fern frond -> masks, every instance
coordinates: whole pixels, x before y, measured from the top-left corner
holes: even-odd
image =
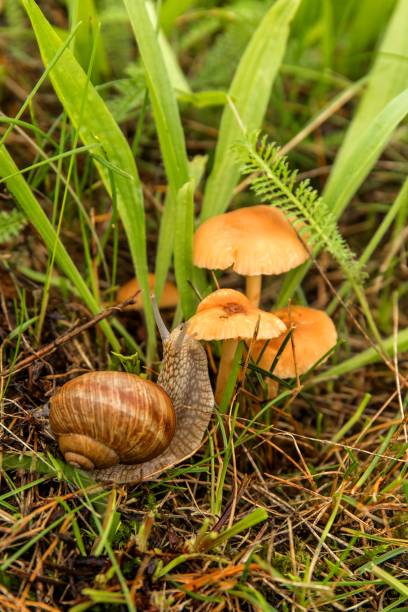
[[[0,244],[7,242],[10,239],[18,234],[26,223],[27,221],[24,215],[19,210],[15,209],[9,212],[5,211],[0,211]]]
[[[251,175],[251,186],[255,193],[264,201],[269,202],[284,211],[290,219],[292,225],[311,251],[316,249],[325,248],[339,264],[346,277],[355,283],[362,284],[365,275],[349,246],[340,233],[335,218],[324,201],[310,184],[309,180],[297,182],[298,171],[290,168],[286,157],[280,155],[280,148],[274,143],[269,142],[267,136],[262,136],[257,132],[233,147],[238,162],[244,175]]]

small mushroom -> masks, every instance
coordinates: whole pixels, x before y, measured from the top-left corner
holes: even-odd
[[[253,337],[259,321],[257,338],[265,340],[279,336],[286,331],[286,326],[278,317],[271,313],[265,312],[253,306],[246,296],[232,289],[219,289],[206,297],[199,305],[195,314],[188,322],[188,333],[197,339],[204,340],[222,340],[221,356],[216,385],[215,398],[217,402],[221,401],[230,372],[239,339],[249,339]]]
[[[244,208],[213,217],[204,222],[195,233],[193,247],[193,262],[198,267],[223,270],[232,267],[235,272],[246,276],[246,295],[255,306],[259,306],[261,291],[261,274],[278,275],[298,266],[308,259],[308,253],[291,224],[279,209],[264,204]]]
[[[177,288],[173,283],[166,281],[162,294],[159,301],[159,307],[164,309],[176,307],[179,300],[179,296]],[[116,301],[120,303],[133,296],[140,290],[140,285],[137,279],[133,278],[119,288],[116,297]],[[143,300],[142,293],[139,293],[136,297],[135,303],[125,308],[127,310],[143,310]],[[150,291],[152,294],[154,291],[155,276],[153,273],[149,273],[148,279]]]
[[[287,342],[272,373],[280,378],[292,378],[305,373],[315,364],[324,357],[337,342],[337,333],[333,321],[325,312],[307,307],[293,305],[273,312],[285,324],[288,329],[293,328],[291,340]],[[259,362],[260,367],[269,370],[286,336],[286,332],[280,336],[269,341],[268,345],[265,349]],[[257,359],[264,348],[265,342],[255,342],[252,351],[253,359]]]

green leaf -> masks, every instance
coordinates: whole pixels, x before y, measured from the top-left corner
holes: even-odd
[[[144,0],[123,0],[127,10],[143,62],[151,102],[163,159],[170,188],[176,198],[179,189],[189,180],[187,155],[185,147],[184,136],[175,95],[166,67],[160,47],[151,21]]]
[[[149,295],[144,209],[141,185],[134,159],[127,141],[104,102],[91,83],[87,83],[87,76],[69,49],[65,49],[61,57],[50,72],[50,79],[61,102],[75,127],[79,129],[80,138],[86,144],[97,143],[101,146],[109,163],[131,176],[133,180],[121,175],[115,175],[118,211],[126,232],[130,250],[138,278],[145,295]],[[32,24],[45,66],[47,66],[62,46],[62,42],[33,0],[22,0]],[[152,355],[155,345],[155,326],[150,300],[144,300],[147,326],[149,337],[149,354]],[[103,165],[96,162],[97,167],[107,191],[111,193],[109,170]],[[87,97],[81,113],[81,102],[87,86]],[[79,126],[79,120],[82,115],[82,122]]]
[[[163,58],[170,81],[174,89],[177,89],[187,94],[191,92],[189,84],[178,63],[177,59],[171,46],[161,30],[157,31],[157,40],[160,47]],[[146,5],[148,12],[154,28],[157,29],[157,16],[152,2],[148,1]]]
[[[176,205],[178,192],[189,180],[188,163],[183,131],[174,90],[166,69],[166,65],[152,24],[144,0],[123,0],[126,7],[144,65],[147,84],[164,164],[169,185],[169,192],[166,197],[164,213],[161,222],[157,252],[158,258],[156,269],[155,293],[160,296],[169,267],[173,248],[174,230],[174,224],[177,217]]]
[[[408,551],[406,546],[402,546],[404,547],[394,548],[379,556],[376,556],[366,563],[358,568],[357,573],[361,574],[365,572],[371,572],[375,566],[377,566],[396,557],[400,555],[406,555]],[[408,587],[405,593],[408,594]]]
[[[266,110],[274,80],[280,67],[285,50],[289,31],[289,25],[297,10],[300,0],[278,0],[266,14],[249,42],[240,61],[229,91],[229,96],[246,130],[252,131],[260,127]],[[227,209],[240,173],[230,154],[230,149],[237,137],[238,124],[233,108],[226,106],[223,112],[215,155],[214,165],[205,192],[202,213],[202,221]]]
[[[190,284],[193,278],[192,249],[192,241],[194,229],[194,181],[192,179],[179,190],[177,200],[177,209],[176,230],[174,248],[175,272],[178,287],[180,294],[182,309],[185,317],[188,318],[192,315],[195,309],[195,305]]]
[[[341,72],[348,74],[359,74],[361,67],[365,65],[367,57],[373,47],[378,42],[379,34],[383,31],[384,25],[389,19],[390,15],[396,4],[396,0],[381,0],[381,2],[372,2],[372,0],[361,0],[357,3],[352,2],[355,7],[354,12],[349,20],[343,22],[344,25],[339,34],[344,38],[348,38],[344,46],[344,58],[340,66],[346,64]],[[400,29],[402,33],[406,22],[406,16],[404,21],[400,21]]]
[[[391,574],[382,568],[375,565],[368,570],[372,573],[378,578],[384,581],[390,587],[404,596],[406,602],[408,598],[408,586]],[[401,612],[402,612],[403,608],[400,608]]]
[[[215,532],[210,532],[208,539],[200,544],[200,551],[211,549],[227,542],[233,537],[244,531],[246,531],[261,522],[267,520],[268,514],[266,510],[262,508],[257,508],[242,519],[238,521],[231,527],[218,534]]]
[[[19,170],[3,144],[0,148],[0,176],[14,175],[6,181],[7,189],[12,193],[22,210],[35,228],[51,253],[55,250],[55,260],[60,268],[76,288],[84,302],[93,314],[99,313],[100,308],[81,275],[57,235],[48,218],[23,177],[15,172]],[[120,346],[110,326],[107,321],[101,321],[100,325],[114,350],[118,351]]]
[[[382,44],[378,50],[374,64],[369,74],[367,87],[347,132],[336,158],[335,163],[326,187],[326,193],[329,197],[337,191],[336,187],[341,183],[344,176],[351,166],[349,157],[354,148],[354,144],[370,126],[371,123],[387,104],[407,87],[408,81],[408,38],[407,34],[408,14],[408,3],[404,0],[400,0],[395,8],[388,25]],[[371,13],[373,9],[371,0],[367,0],[369,4]],[[364,26],[366,30],[368,22],[364,21]]]
[[[334,213],[338,217],[342,213],[375,164],[391,137],[395,129],[408,113],[408,88],[390,101],[374,118],[367,127],[354,141],[348,148],[347,164],[342,164],[336,172],[335,179],[331,180],[324,192],[325,199]]]
[[[160,22],[163,28],[166,32],[170,32],[178,16],[182,14],[186,11],[192,6],[197,3],[197,0],[165,0],[162,6],[160,13]]]
[[[71,28],[81,21],[81,24],[72,46],[74,53],[84,70],[87,71],[92,52],[93,44],[93,40],[97,38],[96,43],[95,56],[92,71],[92,82],[100,82],[100,75],[109,75],[109,66],[102,38],[99,34],[99,21],[94,0],[67,0],[70,17],[70,22]]]

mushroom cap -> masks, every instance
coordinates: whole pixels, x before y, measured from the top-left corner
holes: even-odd
[[[225,269],[231,267],[236,272],[243,275],[280,274],[298,266],[308,259],[309,255],[291,224],[279,209],[265,205],[256,205],[214,216],[203,223],[195,233],[193,245],[193,261],[196,266],[211,269]]]
[[[173,283],[166,281],[163,290],[159,303],[159,307],[164,308],[171,308],[177,306],[179,299],[179,294],[177,288]],[[141,288],[139,282],[136,278],[133,278],[119,288],[116,297],[116,302],[121,302],[133,296]],[[142,293],[139,293],[136,298],[136,302],[133,304],[126,307],[126,310],[143,310],[143,300]],[[148,276],[149,289],[154,292],[155,275],[150,272]]]
[[[286,326],[276,315],[261,310],[253,306],[246,296],[239,292],[232,289],[219,289],[208,296],[199,304],[196,314],[192,316],[188,322],[188,333],[198,339],[205,340],[219,340],[245,338],[252,338],[259,318],[259,328],[257,338],[266,339],[277,337],[286,331]]]
[[[296,368],[299,375],[303,374],[318,361],[337,343],[337,333],[333,321],[325,312],[307,307],[294,305],[274,311],[274,314],[282,320],[288,328],[293,327],[292,337],[294,346],[295,360],[291,340],[289,340],[280,356],[273,373],[280,378],[291,378],[296,376]],[[265,350],[259,363],[262,368],[269,370],[287,334],[283,334],[279,337],[271,340]],[[265,343],[255,342],[252,353],[255,361],[260,354]]]

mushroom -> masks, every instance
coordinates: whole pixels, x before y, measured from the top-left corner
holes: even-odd
[[[245,295],[232,289],[219,289],[206,297],[199,305],[196,312],[188,322],[188,333],[198,339],[203,340],[222,340],[221,356],[216,385],[215,398],[218,403],[221,401],[231,369],[239,339],[249,339],[253,337],[258,325],[257,338],[265,340],[279,336],[286,331],[286,325],[274,314],[262,311],[254,306]]]
[[[179,294],[177,288],[173,283],[166,281],[159,302],[159,307],[163,308],[163,309],[176,307],[179,300]],[[116,301],[120,303],[133,296],[140,290],[140,285],[137,279],[133,278],[119,288],[116,297]],[[135,303],[125,308],[127,310],[143,310],[143,300],[142,293],[139,293],[136,297]],[[155,275],[149,272],[148,281],[151,294],[154,292]]]
[[[303,374],[326,355],[331,348],[337,343],[337,333],[333,321],[325,312],[315,309],[298,305],[292,305],[273,312],[288,328],[293,330],[291,339],[286,344],[272,372],[279,378],[292,378]],[[265,369],[270,369],[287,335],[286,333],[269,341],[263,353],[265,342],[255,342],[252,351],[252,355],[255,360],[262,354],[258,364]]]
[[[223,270],[231,267],[236,272],[246,276],[246,295],[255,307],[259,305],[261,292],[261,274],[268,274],[278,275],[298,266],[308,259],[308,253],[291,224],[279,209],[265,205],[256,205],[215,216],[204,222],[195,233],[193,245],[193,262],[198,267]]]

